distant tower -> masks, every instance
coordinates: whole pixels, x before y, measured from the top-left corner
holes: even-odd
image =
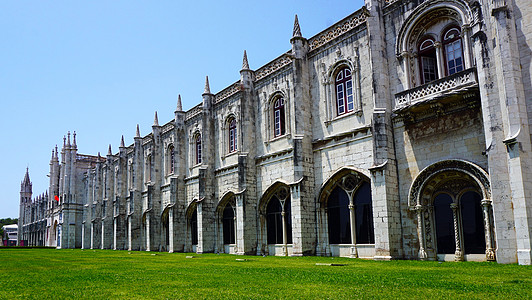
[[[25,222],[26,209],[30,208],[32,193],[32,184],[30,180],[29,174],[29,170],[27,167],[26,173],[22,182],[21,183],[20,200],[19,217],[18,222],[18,226],[17,245],[24,245],[20,242],[23,241],[25,246],[27,242],[27,234],[24,230],[23,226]]]

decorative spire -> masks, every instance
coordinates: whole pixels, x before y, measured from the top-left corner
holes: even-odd
[[[26,171],[22,184],[24,186],[31,186],[31,183],[29,175],[29,167],[27,167]]]
[[[140,134],[139,124],[137,124],[136,131],[136,136],[134,137],[140,138],[141,137]]]
[[[58,147],[59,146],[55,145],[55,157],[58,158]]]
[[[66,136],[64,136],[63,141],[63,148],[67,147],[66,146]]]
[[[210,93],[210,88],[209,83],[208,76],[206,76],[206,80],[205,85],[204,94],[210,94],[211,92]]]
[[[182,106],[181,96],[179,93],[178,98],[176,111],[183,111]]]
[[[302,37],[301,31],[299,23],[297,14],[296,13],[295,17],[293,33],[293,37]]]
[[[154,123],[153,126],[159,126],[158,120],[157,111],[155,111]]]
[[[125,147],[124,138],[124,137],[122,134],[121,140],[120,147],[123,148]]]
[[[74,130],[73,135],[73,144],[72,145],[73,147],[77,147],[76,142],[76,133]]]
[[[250,69],[249,66],[246,50],[244,50],[243,62],[242,69],[243,70],[248,70]]]
[[[72,146],[70,144],[70,131],[68,131],[67,136],[67,147],[68,147]]]
[[[109,156],[112,155],[111,143],[110,145],[109,143],[108,154]]]

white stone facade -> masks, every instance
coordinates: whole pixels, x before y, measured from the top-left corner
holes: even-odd
[[[156,114],[152,132],[143,137],[138,130],[133,145],[121,145],[117,154],[109,149],[107,157],[78,155],[75,139],[65,138],[60,163],[57,148],[52,154],[49,191],[38,199],[46,226],[44,244],[64,248],[122,249],[154,251],[217,252],[266,255],[324,255],[387,259],[484,260],[531,265],[532,199],[532,160],[531,154],[532,86],[531,75],[532,10],[526,0],[469,1],[465,0],[366,0],[365,6],[310,39],[302,37],[296,16],[291,49],[258,70],[250,70],[245,53],[239,80],[216,94],[211,93],[207,79],[202,103],[185,112],[179,99],[174,119],[160,126]],[[21,229],[31,222],[22,217],[32,205],[24,182],[21,194]]]

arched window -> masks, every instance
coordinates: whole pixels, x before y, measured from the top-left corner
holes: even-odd
[[[445,32],[442,39],[445,53],[446,68],[448,75],[451,75],[458,72],[464,70],[464,66],[462,46],[462,42],[459,28],[453,27]]]
[[[268,203],[266,210],[267,236],[268,244],[283,244],[283,219],[282,215],[283,207],[278,197],[274,195]],[[287,239],[286,243],[291,245],[292,241],[291,211],[290,204],[290,199],[286,198],[284,205],[285,219],[286,225]]]
[[[454,228],[453,213],[451,206],[453,200],[450,195],[445,193],[441,193],[435,197],[434,202],[435,225],[436,229],[437,251],[438,254],[454,254],[456,249]]]
[[[424,39],[419,45],[418,53],[419,57],[419,62],[421,73],[421,80],[422,84],[424,84],[435,80],[438,78],[437,67],[436,50],[434,42],[431,38]]]
[[[197,209],[194,209],[194,211],[189,221],[190,222],[191,238],[191,244],[193,245],[197,245],[198,243],[198,236],[197,217]]]
[[[332,192],[329,197],[327,204],[328,225],[329,241],[330,244],[351,244],[350,216],[349,207],[349,199],[347,193],[341,188],[338,185]]]
[[[231,204],[228,203],[225,207],[223,211],[223,236],[224,244],[235,244],[235,218],[234,209]]]
[[[133,187],[133,163],[131,162],[129,162],[128,167],[128,183],[129,189],[132,189]]]
[[[173,174],[175,170],[175,158],[174,147],[175,146],[171,145],[168,147],[167,154],[167,158],[168,156],[167,163],[167,174]]]
[[[354,110],[353,86],[351,72],[350,68],[344,68],[337,73],[335,81],[336,92],[337,106],[337,115],[341,115],[350,112]]]
[[[198,164],[202,163],[202,143],[201,136],[202,135],[198,134],[195,139],[195,156],[196,164]]]
[[[473,191],[469,191],[460,196],[460,205],[462,224],[462,228],[464,243],[464,248],[465,254],[481,254],[485,253],[486,247],[484,227],[484,221],[481,203],[481,196],[477,193]]]
[[[237,149],[237,133],[236,120],[235,118],[231,118],[228,123],[229,123],[229,152],[235,152]]]
[[[285,134],[286,130],[285,129],[285,103],[284,98],[280,97],[274,101],[274,107],[273,111],[274,115],[274,137],[280,136]]]
[[[356,190],[354,198],[355,213],[356,227],[356,244],[375,244],[374,235],[373,220],[372,209],[371,188],[369,182],[365,182]]]

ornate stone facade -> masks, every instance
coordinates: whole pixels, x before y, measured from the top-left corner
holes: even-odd
[[[31,244],[41,243],[62,248],[90,248],[159,251],[214,252],[267,255],[325,255],[385,259],[475,260],[531,264],[532,202],[532,160],[531,153],[532,88],[531,75],[532,9],[526,0],[486,1],[460,0],[366,0],[366,5],[309,40],[303,37],[296,16],[291,49],[257,70],[250,70],[246,52],[239,81],[212,95],[207,78],[202,103],[185,112],[179,99],[174,119],[161,126],[156,116],[150,133],[142,137],[138,126],[133,145],[121,145],[115,154],[110,147],[106,157],[77,154],[76,140],[65,136],[60,158],[57,149],[52,152],[49,190],[32,204],[28,174],[21,192],[20,238]],[[27,236],[29,225],[42,222],[41,239]],[[38,209],[39,219],[22,217]]]

